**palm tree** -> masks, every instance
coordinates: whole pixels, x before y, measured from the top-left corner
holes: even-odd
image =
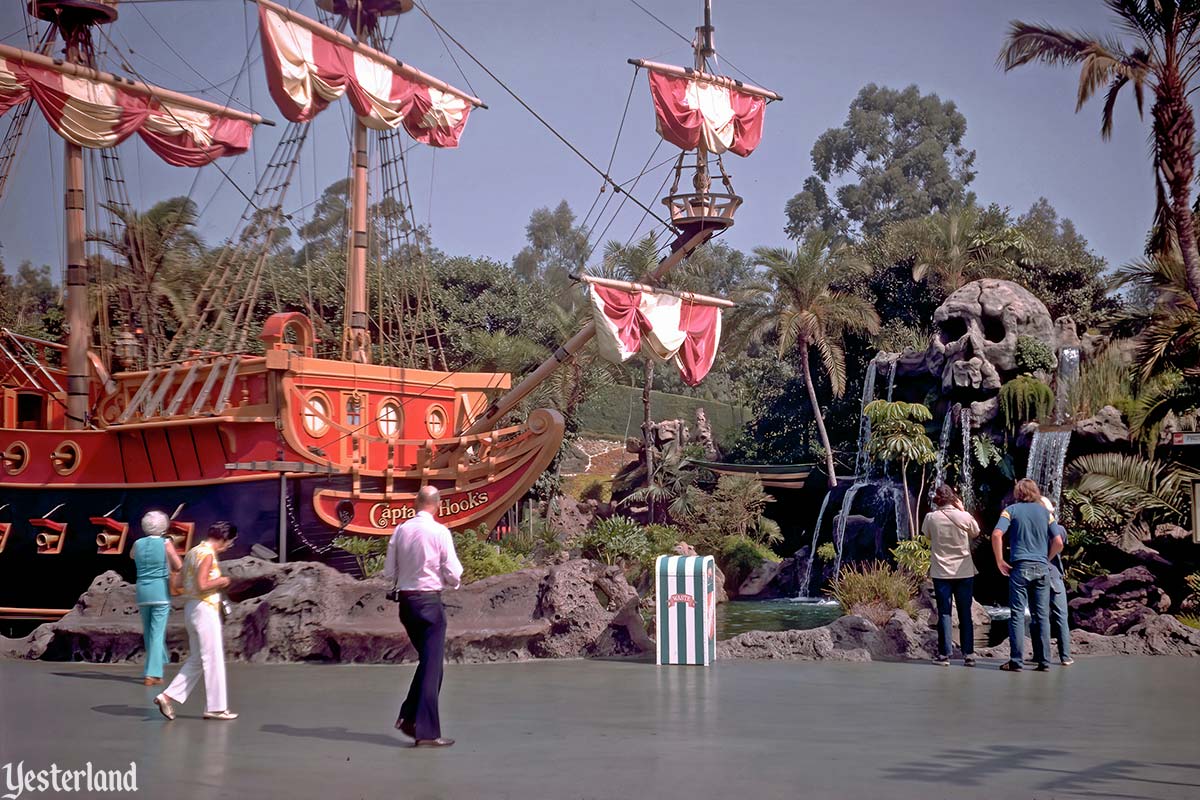
[[[160,201],[143,214],[117,205],[108,208],[122,223],[118,233],[92,232],[88,239],[101,243],[121,260],[124,274],[118,282],[121,309],[127,322],[135,320],[145,329],[146,357],[151,362],[160,354],[167,341],[167,322],[177,324],[189,314],[186,301],[180,290],[195,283],[195,271],[202,267],[203,246],[194,229],[198,216],[196,204],[185,196]]]
[[[1152,109],[1153,161],[1158,191],[1160,229],[1173,228],[1184,263],[1189,294],[1200,304],[1200,263],[1192,214],[1191,185],[1194,175],[1195,118],[1189,101],[1190,85],[1200,67],[1200,3],[1195,0],[1106,0],[1106,4],[1117,17],[1122,31],[1133,36],[1132,48],[1113,37],[1099,38],[1013,20],[999,61],[1007,71],[1037,60],[1052,65],[1080,64],[1076,111],[1102,87],[1106,86],[1101,133],[1104,140],[1111,137],[1115,102],[1124,86],[1131,84],[1140,115],[1147,87],[1156,95]]]
[[[807,238],[795,250],[761,247],[754,250],[756,265],[766,269],[771,283],[748,288],[746,293],[760,305],[751,307],[749,324],[758,336],[772,329],[778,332],[781,357],[793,348],[797,350],[810,404],[825,453],[829,487],[837,486],[832,447],[825,426],[810,369],[810,348],[815,348],[835,396],[843,396],[846,386],[846,369],[843,339],[847,331],[874,335],[880,330],[880,319],[874,307],[867,301],[857,296],[832,288],[836,281],[862,268],[846,245],[836,242],[826,234],[816,233]]]
[[[986,225],[978,208],[971,206],[953,209],[898,223],[888,231],[888,236],[910,251],[913,259],[913,280],[919,282],[929,276],[933,282],[941,285],[947,294],[957,289],[970,280],[989,275],[1006,274],[1014,268],[1018,259],[1031,253],[1031,247],[1022,233],[1008,226],[995,227]]]

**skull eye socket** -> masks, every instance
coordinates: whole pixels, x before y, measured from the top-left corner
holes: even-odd
[[[981,322],[984,335],[987,340],[991,342],[1000,342],[1004,340],[1006,332],[1004,323],[1002,319],[993,315],[984,314],[981,318]]]
[[[967,334],[967,327],[966,323],[963,319],[956,317],[951,317],[938,323],[938,328],[939,334],[943,343],[948,343],[957,341]]]

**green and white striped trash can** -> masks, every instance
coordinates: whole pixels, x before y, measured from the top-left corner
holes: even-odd
[[[710,665],[715,659],[716,625],[716,581],[715,559],[711,556],[659,556],[656,561],[656,665]]]

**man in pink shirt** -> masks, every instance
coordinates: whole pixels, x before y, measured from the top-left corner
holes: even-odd
[[[384,576],[399,591],[399,616],[419,657],[419,662],[407,696],[401,707],[395,727],[415,740],[416,746],[445,747],[453,744],[454,740],[441,737],[438,698],[442,681],[446,618],[440,592],[445,588],[456,589],[460,586],[463,569],[455,552],[450,531],[433,517],[441,506],[438,488],[426,486],[419,490],[416,501],[416,516],[398,527],[389,541]]]

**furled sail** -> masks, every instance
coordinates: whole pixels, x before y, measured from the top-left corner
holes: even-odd
[[[345,93],[363,125],[379,131],[402,126],[414,140],[437,147],[457,147],[473,105],[481,104],[475,99],[438,80],[298,14],[266,0],[259,0],[260,34],[270,92],[282,114],[293,123],[309,121]]]
[[[719,154],[729,151],[741,156],[748,156],[758,145],[762,136],[766,102],[763,97],[747,93],[735,88],[706,80],[704,76],[694,72],[689,76],[677,76],[651,70],[648,74],[652,98],[655,108],[658,132],[662,138],[684,150],[693,150],[702,145],[708,152]]]
[[[623,362],[640,352],[664,362],[674,359],[684,381],[691,386],[698,385],[710,370],[715,359],[720,339],[722,317],[720,308],[675,295],[638,291],[629,291],[591,283],[589,292],[596,332],[597,347],[602,356],[614,362]]]
[[[247,151],[253,127],[243,114],[225,114],[218,110],[203,110],[196,104],[172,102],[173,93],[143,84],[135,84],[77,65],[57,62],[45,56],[0,45],[0,115],[31,97],[56,133],[73,144],[92,149],[112,148],[136,132],[161,159],[174,166],[199,167],[219,158]]]

